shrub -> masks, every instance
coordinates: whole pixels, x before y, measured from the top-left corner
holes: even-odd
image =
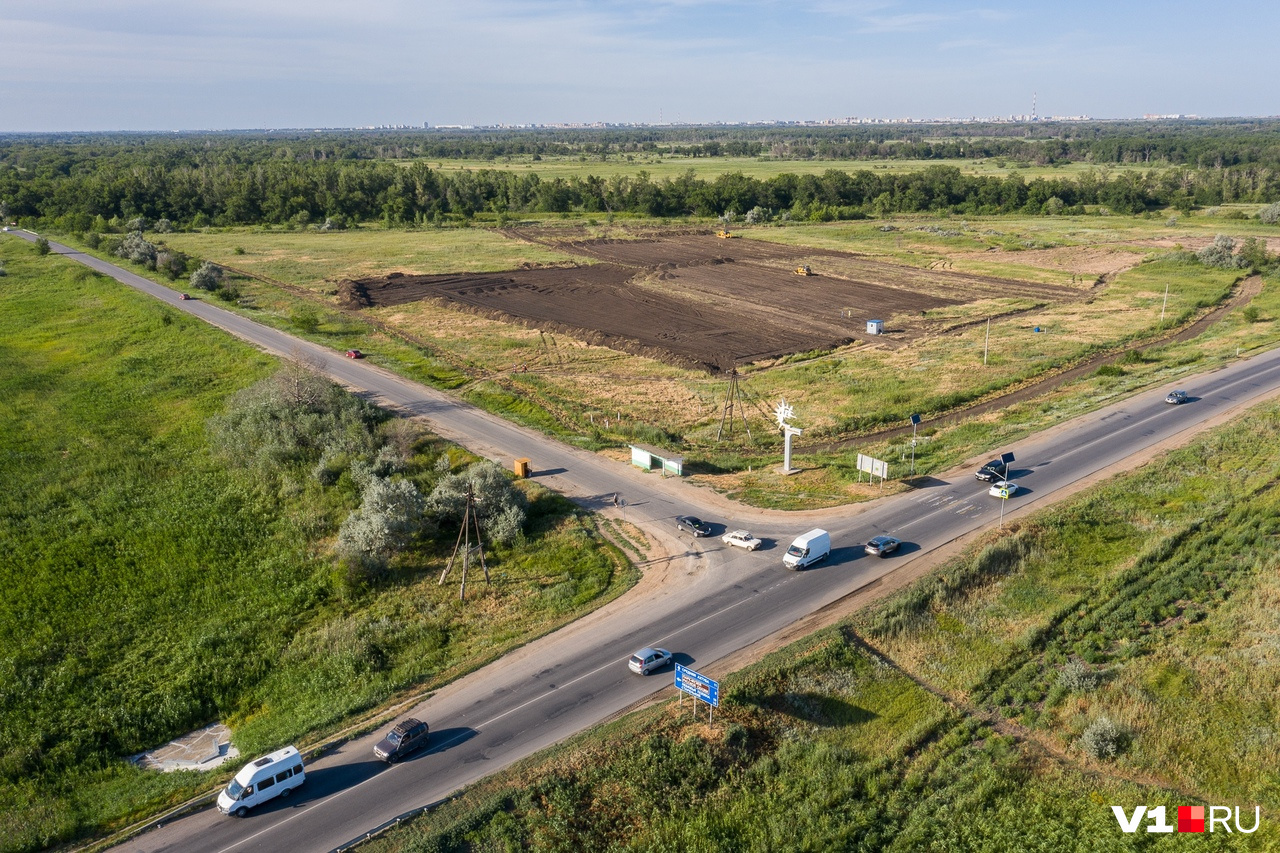
[[[1098,674],[1083,661],[1074,658],[1067,662],[1059,674],[1058,685],[1066,690],[1073,692],[1089,692],[1097,687],[1099,680]]]
[[[1123,730],[1108,717],[1104,715],[1098,717],[1084,730],[1077,744],[1090,757],[1100,760],[1115,757],[1121,753],[1126,745],[1127,738]]]
[[[49,242],[47,238],[41,236],[36,239],[35,244],[38,254],[43,255],[49,254],[51,250]]]
[[[295,328],[304,333],[310,334],[316,332],[320,324],[320,319],[318,314],[314,308],[307,306],[295,310],[291,313],[290,322]]]
[[[388,560],[405,547],[421,527],[425,500],[410,480],[390,480],[374,477],[365,491],[362,506],[351,514],[342,524],[338,536],[339,550],[348,558],[370,566],[385,566]]]
[[[1259,213],[1259,218],[1263,223],[1272,225],[1280,223],[1280,202],[1275,202],[1261,209]]]
[[[1197,257],[1204,266],[1226,269],[1235,269],[1242,268],[1245,264],[1245,260],[1235,254],[1235,240],[1227,235],[1220,234],[1215,237],[1213,244],[1196,253]]]
[[[113,254],[135,263],[145,266],[150,269],[154,269],[156,265],[157,251],[156,247],[145,239],[140,231],[135,230],[126,235]]]
[[[190,277],[190,284],[192,288],[210,291],[215,291],[221,286],[223,274],[221,268],[209,261],[205,261]]]
[[[1242,311],[1242,316],[1245,321],[1249,323],[1254,323],[1258,321],[1259,317],[1259,310],[1256,305],[1247,305]]]
[[[183,252],[166,249],[158,252],[156,258],[156,269],[162,272],[171,280],[175,280],[180,276],[186,273],[190,258]]]

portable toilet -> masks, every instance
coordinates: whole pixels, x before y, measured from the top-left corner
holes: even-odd
[[[866,330],[868,334],[875,335],[879,335],[883,333],[883,321],[878,319],[867,320]]]
[[[530,476],[530,468],[531,458],[516,458],[514,461],[513,469],[515,476],[522,478],[526,478]]]

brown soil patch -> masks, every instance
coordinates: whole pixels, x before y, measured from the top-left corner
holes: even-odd
[[[830,350],[859,340],[897,347],[928,330],[921,315],[929,309],[998,297],[1025,296],[1050,303],[1080,298],[1079,290],[954,272],[891,265],[852,254],[742,239],[719,239],[714,234],[667,233],[630,239],[586,239],[566,234],[554,240],[555,247],[596,262],[576,267],[513,270],[499,273],[416,276],[399,274],[341,282],[338,297],[345,307],[357,309],[432,300],[491,318],[573,336],[590,343],[710,372],[726,371],[740,363],[815,350]],[[885,320],[885,335],[868,335],[867,320]],[[512,237],[550,244],[548,236],[509,232]],[[792,271],[801,264],[810,264],[816,275],[798,276]]]
[[[989,261],[995,255],[1005,262],[1058,271],[1086,278],[1112,276],[1138,265],[1142,260],[1145,254],[1120,248],[1101,246],[1083,246],[1046,249],[1031,249],[1014,252],[992,251],[958,253],[951,256],[954,260],[970,260]]]

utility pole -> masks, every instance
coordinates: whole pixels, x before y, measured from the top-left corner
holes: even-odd
[[[460,600],[465,600],[465,589],[471,552],[476,550],[485,577],[486,585],[490,584],[490,576],[484,558],[479,518],[475,508],[475,498],[472,484],[468,484],[462,525],[455,548],[438,581],[438,586],[443,584],[457,557],[461,548],[463,554],[460,593]],[[471,543],[470,531],[474,525],[476,540],[474,547]]]
[[[989,342],[991,318],[988,318],[986,329],[986,336],[984,342],[984,351],[983,366],[987,365]]]
[[[735,419],[735,404],[739,409],[748,441],[751,437],[745,409],[742,405],[741,391],[739,385],[736,367],[729,372],[729,386],[719,428],[717,434],[717,442],[724,435],[726,423],[728,424],[728,433],[731,437]]]

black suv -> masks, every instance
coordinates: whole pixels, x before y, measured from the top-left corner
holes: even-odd
[[[377,757],[389,763],[393,763],[402,757],[425,745],[429,738],[429,728],[427,724],[412,718],[407,718],[396,725],[389,734],[376,745],[374,751]]]
[[[710,535],[711,531],[710,527],[704,522],[697,518],[692,516],[681,516],[676,518],[676,526],[678,531],[688,531],[695,537],[705,537]]]
[[[984,464],[975,473],[976,479],[980,481],[992,482],[1006,478],[1007,470],[1007,464],[1001,460],[997,459]]]

